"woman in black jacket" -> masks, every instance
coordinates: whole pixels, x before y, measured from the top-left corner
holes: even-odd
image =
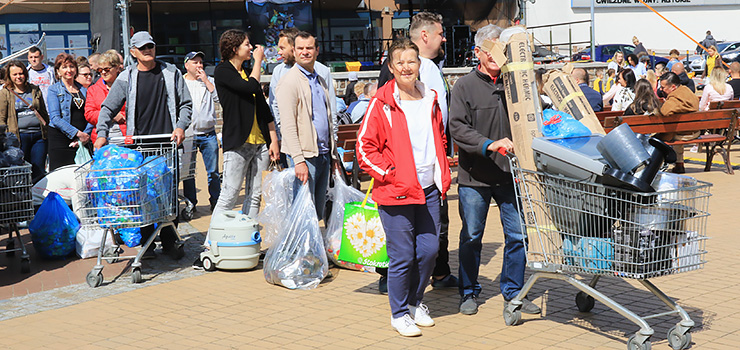
[[[241,186],[246,181],[246,196],[243,206],[243,212],[252,218],[256,218],[260,206],[262,171],[267,169],[271,160],[275,161],[279,160],[279,150],[273,117],[264,96],[259,82],[261,61],[264,57],[264,48],[259,45],[253,48],[246,33],[240,30],[231,29],[223,33],[219,42],[222,61],[215,69],[214,76],[215,84],[223,111],[223,132],[224,166],[221,192],[212,217],[217,217],[218,212],[234,209]],[[255,60],[252,71],[249,77],[242,64],[253,56]]]

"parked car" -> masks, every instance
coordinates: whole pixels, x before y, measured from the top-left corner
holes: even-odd
[[[724,61],[731,62],[726,60],[724,53],[729,53],[730,51],[734,51],[740,49],[740,41],[728,41],[717,43],[717,48]],[[689,66],[693,72],[694,71],[703,72],[705,68],[706,63],[706,59],[704,55],[692,55],[689,59],[690,63]],[[734,56],[737,57],[737,55]]]
[[[635,49],[634,45],[622,44],[604,44],[595,46],[596,55],[591,55],[590,47],[583,50],[575,54],[571,58],[572,61],[585,61],[606,62],[612,58],[617,51],[621,50],[624,54],[626,60],[626,56],[633,53]],[[650,55],[651,62],[651,66],[654,66],[655,64],[660,62],[667,63],[669,60],[663,57]]]
[[[533,58],[534,62],[549,63],[560,61],[567,57],[567,56],[548,50],[545,46],[535,45],[535,50],[533,53]]]
[[[740,47],[737,48],[733,50],[727,50],[720,54],[721,56],[723,61],[728,63],[728,64],[732,62],[740,62]]]

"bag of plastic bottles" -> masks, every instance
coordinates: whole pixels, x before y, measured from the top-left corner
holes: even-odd
[[[315,207],[310,193],[308,184],[303,184],[298,191],[284,227],[265,256],[263,270],[267,282],[291,289],[314,289],[328,275],[328,262],[322,236],[318,224]]]
[[[592,133],[588,128],[569,114],[561,111],[556,111],[552,109],[545,109],[543,112],[543,116],[542,135],[548,137],[563,137],[561,138],[575,137],[590,136]]]
[[[34,218],[29,225],[29,229],[34,247],[38,254],[43,257],[53,259],[66,257],[75,252],[76,244],[76,236],[77,232],[80,228],[80,224],[76,216],[61,197],[55,192],[51,192],[42,203]]]

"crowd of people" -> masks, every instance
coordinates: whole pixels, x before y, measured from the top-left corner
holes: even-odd
[[[685,66],[679,59],[679,51],[675,49],[670,51],[670,60],[666,63],[659,62],[650,68],[650,60],[646,50],[624,56],[623,52],[617,51],[609,62],[605,71],[599,71],[593,83],[593,89],[589,85],[588,73],[580,69],[573,69],[572,76],[579,84],[594,111],[598,112],[608,108],[613,111],[624,111],[624,115],[656,115],[669,116],[675,114],[709,110],[710,102],[738,99],[740,95],[740,62],[728,64],[723,62],[717,51],[716,42],[711,42],[711,32],[707,32],[708,38],[703,41],[707,48],[706,68],[701,73],[704,84],[700,85],[703,89],[700,97],[696,94],[697,86],[693,79],[687,74]],[[666,141],[680,140],[685,141],[696,139],[701,133],[696,132],[684,134],[672,134],[657,135]],[[676,173],[684,173],[683,146],[674,146],[679,158],[672,171]],[[543,106],[547,105],[548,97],[543,95]]]
[[[426,287],[458,289],[460,314],[476,315],[482,286],[478,280],[482,246],[488,212],[493,200],[498,207],[505,240],[499,288],[506,306],[522,290],[526,263],[525,238],[508,159],[497,150],[515,151],[500,68],[483,46],[485,41],[497,41],[503,29],[489,24],[476,31],[474,52],[480,64],[449,87],[438,64],[445,38],[440,15],[422,11],[412,18],[408,38],[397,39],[391,45],[378,82],[361,82],[352,73],[345,97],[337,97],[330,69],[317,61],[319,50],[315,36],[290,27],[280,32],[278,46],[282,62],[274,70],[268,87],[260,85],[264,47],[252,44],[246,32],[236,29],[226,30],[218,40],[221,59],[211,78],[203,70],[204,52],[195,51],[184,55],[185,75],[174,65],[155,59],[156,43],[147,31],[132,35],[130,53],[137,63],[124,68],[122,56],[113,49],[84,59],[61,52],[55,59],[53,68],[43,63],[43,53],[36,47],[29,49],[27,65],[11,60],[4,69],[4,86],[0,92],[0,122],[18,136],[27,161],[32,164],[34,181],[45,175],[47,159],[49,171],[74,163],[78,147],[91,154],[108,143],[112,137],[166,134],[179,145],[187,135],[201,155],[208,175],[208,194],[212,215],[235,208],[241,188],[245,187],[244,213],[255,219],[260,207],[262,174],[273,161],[293,168],[296,186],[308,184],[318,219],[323,219],[331,170],[339,164],[336,141],[338,122],[361,123],[356,147],[359,166],[376,180],[371,196],[379,206],[380,219],[386,234],[389,268],[379,270],[378,291],[388,294],[391,311],[391,326],[403,336],[416,336],[435,323],[423,299]],[[699,100],[675,49],[668,64],[650,67],[647,52],[637,38],[632,38],[637,48],[633,54],[616,53],[606,70],[598,73],[592,89],[586,69],[574,69],[571,74],[596,112],[608,107],[630,114],[673,114],[707,109],[710,102],[737,98],[740,93],[740,62],[729,66],[732,80],[727,83],[727,70],[715,58],[716,46],[708,47],[707,72],[709,80]],[[449,265],[449,212],[446,195],[451,183],[450,157],[453,142],[459,146],[458,188],[461,229],[458,240],[459,268],[455,277]],[[161,232],[162,252],[175,252],[177,233],[165,230]],[[193,204],[197,203],[195,181],[184,181],[184,194]],[[221,147],[216,133],[216,103],[222,106],[223,120]],[[657,135],[664,140],[692,140],[698,133]],[[524,298],[520,311],[537,314],[541,308]],[[683,173],[683,147],[676,147],[680,159],[672,171]],[[142,239],[149,239],[155,230],[151,225],[142,229]],[[223,178],[219,176],[219,148],[223,147]],[[156,258],[154,244],[143,258]],[[553,103],[540,91],[544,107]],[[244,65],[253,60],[251,70]],[[198,258],[193,265],[203,267]]]

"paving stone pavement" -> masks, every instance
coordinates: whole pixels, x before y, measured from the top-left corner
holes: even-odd
[[[577,290],[561,281],[547,280],[536,283],[529,298],[544,309],[542,315],[524,315],[522,324],[508,328],[502,320],[502,300],[497,289],[504,244],[497,209],[492,206],[484,239],[480,279],[483,289],[480,312],[472,317],[457,313],[459,297],[456,290],[428,290],[425,300],[437,325],[423,330],[423,337],[403,339],[390,327],[387,297],[377,294],[377,275],[333,268],[331,277],[311,291],[290,290],[266,283],[260,266],[250,271],[204,273],[190,269],[191,257],[158,269],[156,265],[144,270],[147,279],[141,285],[131,285],[126,273],[111,283],[95,289],[78,285],[8,299],[0,304],[2,337],[0,347],[6,349],[54,348],[59,349],[150,349],[251,349],[255,348],[334,349],[456,348],[475,349],[625,349],[627,337],[639,328],[598,302],[591,313],[579,313],[573,301]],[[709,204],[711,215],[708,225],[707,263],[702,270],[654,278],[653,282],[687,310],[696,324],[692,332],[692,349],[740,349],[740,265],[738,261],[737,212],[740,189],[736,176],[724,174],[718,165],[706,174],[699,163],[687,163],[689,175],[714,184]],[[605,277],[599,282],[598,289],[639,314],[657,313],[667,309],[635,280]],[[654,349],[669,349],[665,332],[679,320],[675,317],[663,316],[648,321],[656,332],[651,339]],[[456,190],[453,186],[450,196],[450,235],[456,237],[461,227],[457,207]],[[204,232],[210,217],[204,216],[190,222],[195,231]],[[457,267],[457,248],[453,237],[450,247],[453,272]],[[187,244],[198,244],[203,235],[193,232]]]

